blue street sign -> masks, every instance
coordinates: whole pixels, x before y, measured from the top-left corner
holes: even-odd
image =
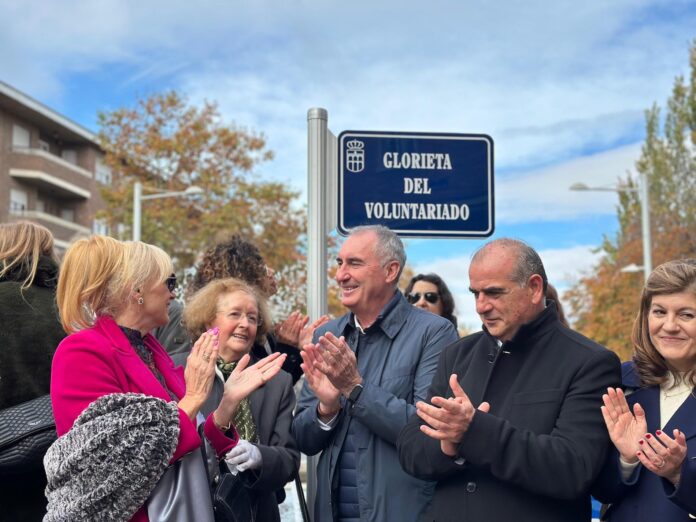
[[[471,134],[446,134],[345,131],[338,138],[339,162],[338,232],[346,236],[354,226],[379,224],[384,225],[403,237],[451,237],[478,238],[490,236],[494,231],[493,139],[487,135]]]

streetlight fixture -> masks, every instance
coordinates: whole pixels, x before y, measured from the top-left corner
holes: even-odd
[[[625,273],[635,273],[643,271],[643,266],[635,264],[636,263],[632,263],[625,266],[620,269],[620,272]]]
[[[188,197],[202,194],[204,192],[202,188],[195,186],[190,186],[182,191],[160,191],[154,194],[142,195],[143,186],[141,182],[135,182],[133,194],[133,241],[140,241],[141,237],[142,207],[142,201],[156,199],[174,197]]]
[[[575,183],[568,188],[574,191],[598,191],[623,192],[638,192],[640,201],[643,251],[643,263],[642,267],[635,264],[631,264],[621,269],[622,272],[634,272],[638,271],[642,268],[646,282],[652,270],[651,238],[650,225],[650,217],[649,194],[648,182],[646,174],[641,173],[640,180],[640,189],[637,188],[616,186],[612,187],[590,187],[583,183]]]

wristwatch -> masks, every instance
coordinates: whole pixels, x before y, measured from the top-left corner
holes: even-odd
[[[355,404],[363,390],[363,385],[361,384],[356,384],[351,391],[348,397],[348,401],[352,404]]]

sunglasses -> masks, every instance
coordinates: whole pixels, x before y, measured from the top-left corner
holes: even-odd
[[[439,294],[435,292],[427,292],[423,294],[419,293],[410,293],[405,296],[409,304],[415,304],[420,300],[422,295],[428,303],[432,304],[436,304],[439,300]]]
[[[169,292],[173,292],[177,286],[177,278],[175,274],[171,274],[164,282],[169,291]]]

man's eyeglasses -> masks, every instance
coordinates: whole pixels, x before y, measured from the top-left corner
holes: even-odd
[[[175,274],[171,274],[166,280],[165,278],[165,284],[169,291],[169,292],[173,292],[177,286],[177,278]]]
[[[415,304],[420,300],[422,295],[428,303],[432,304],[436,304],[439,300],[439,294],[435,292],[427,292],[423,294],[419,293],[410,293],[405,296],[409,304]]]

